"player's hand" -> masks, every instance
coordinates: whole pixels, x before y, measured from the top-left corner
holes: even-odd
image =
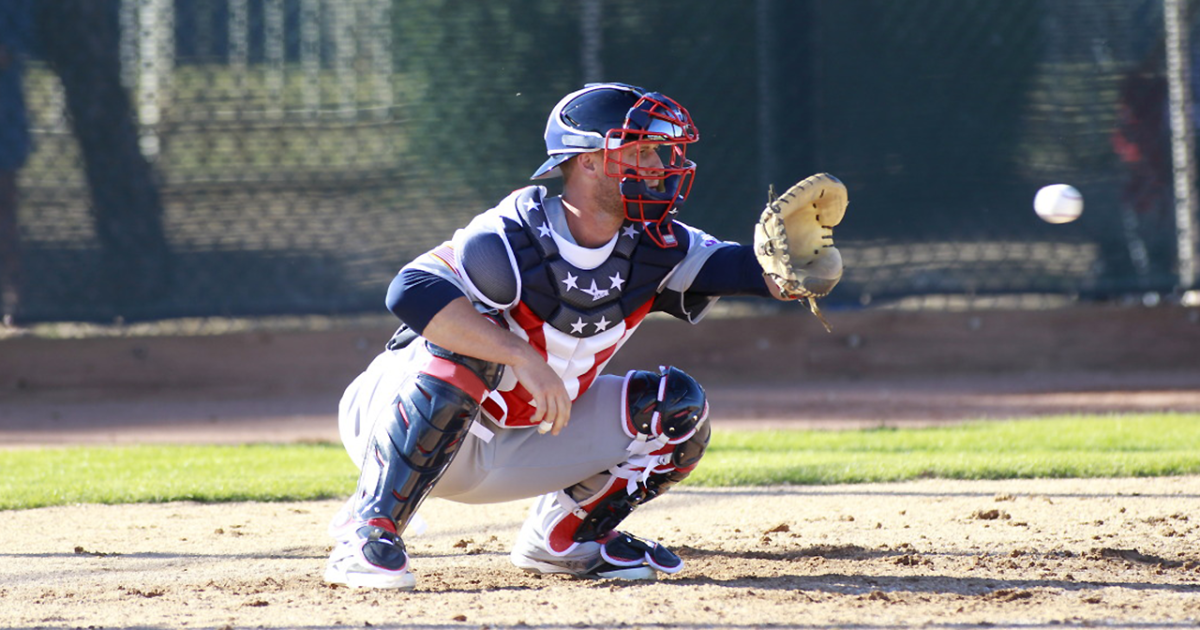
[[[539,424],[538,430],[542,433],[549,431],[552,435],[558,435],[567,425],[570,419],[571,401],[562,380],[535,351],[532,357],[521,361],[517,361],[510,365],[518,381],[532,396],[532,403],[536,409],[532,419]]]

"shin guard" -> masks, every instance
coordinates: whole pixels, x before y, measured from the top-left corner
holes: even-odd
[[[395,399],[391,416],[378,420],[372,430],[360,477],[355,511],[360,522],[385,517],[395,522],[397,535],[402,535],[405,527],[421,503],[452,461],[478,414],[480,402],[499,382],[502,366],[450,352],[426,341],[428,360],[421,368],[405,378]]]
[[[711,437],[707,417],[708,407],[704,391],[694,379],[676,368],[662,368],[660,372],[634,371],[627,375],[624,390],[624,411],[622,421],[627,434],[634,440],[629,447],[630,459],[597,478],[559,492],[556,501],[561,509],[546,529],[547,548],[554,554],[569,554],[580,542],[597,541],[608,547],[617,526],[638,506],[658,496],[687,477],[700,461]]]

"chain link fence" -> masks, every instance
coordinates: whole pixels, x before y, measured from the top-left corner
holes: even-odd
[[[1176,171],[1183,156],[1173,154],[1171,68],[1200,68],[1194,12],[1183,12],[1183,43],[1163,27],[1180,0],[762,0],[752,2],[588,0],[6,0],[0,4],[0,269],[5,311],[29,322],[281,315],[338,315],[380,312],[387,284],[402,264],[441,241],[526,179],[544,157],[540,131],[556,99],[587,81],[618,80],[661,90],[690,108],[703,138],[690,154],[701,166],[683,219],[722,238],[747,242],[769,185],[784,186],[817,171],[830,171],[848,184],[852,207],[837,234],[849,271],[828,302],[833,307],[909,305],[930,309],[1008,299],[1052,303],[1150,294],[1176,297],[1196,282],[1179,263],[1196,252]],[[1039,186],[1073,183],[1087,198],[1084,216],[1070,225],[1048,225],[1035,218],[1030,202]]]

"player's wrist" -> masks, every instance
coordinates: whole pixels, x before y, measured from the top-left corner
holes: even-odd
[[[517,370],[525,370],[540,366],[547,366],[545,359],[531,346],[520,339],[519,347],[512,353],[512,358],[507,364]],[[519,339],[514,335],[514,339]]]

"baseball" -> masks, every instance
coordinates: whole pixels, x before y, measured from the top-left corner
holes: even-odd
[[[1075,187],[1065,184],[1054,184],[1043,187],[1037,192],[1033,202],[1034,208],[1039,217],[1052,224],[1060,224],[1072,222],[1079,217],[1083,209],[1083,199],[1081,194]]]

